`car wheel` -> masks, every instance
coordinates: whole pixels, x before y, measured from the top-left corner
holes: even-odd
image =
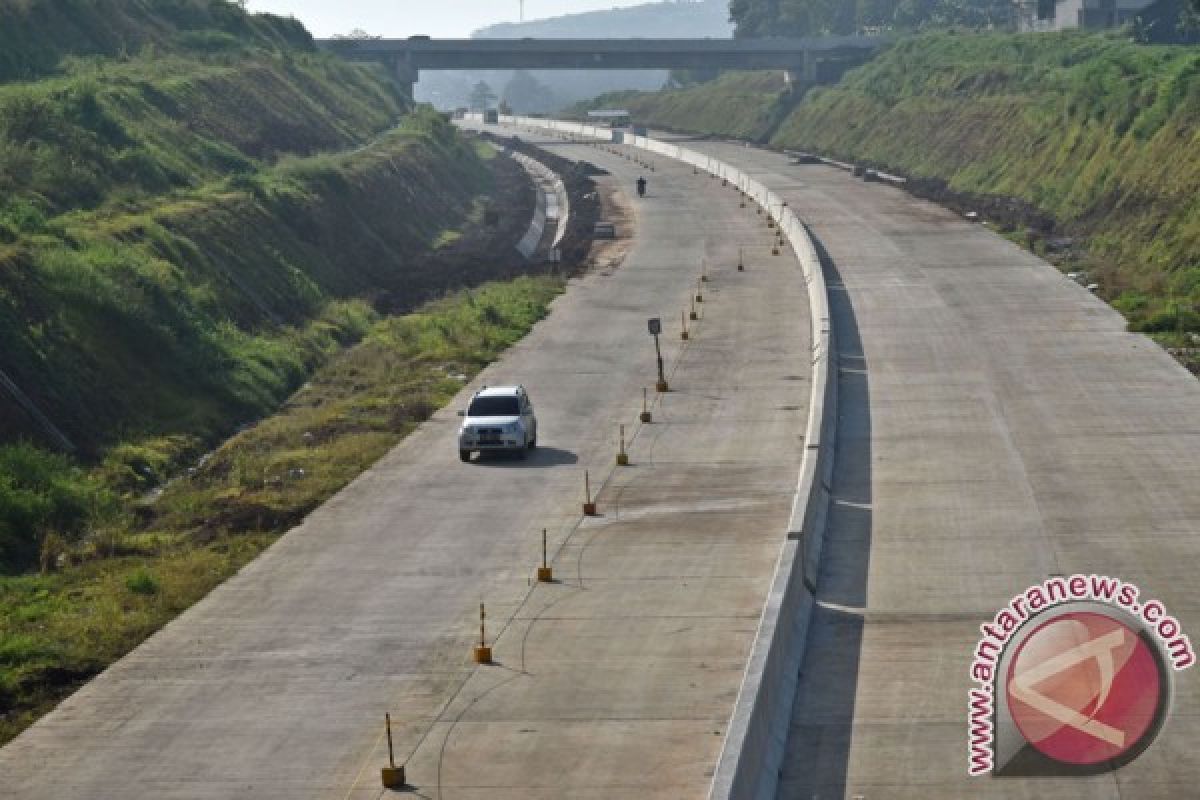
[[[466,462],[470,462],[471,450],[460,450],[459,453],[461,461]]]

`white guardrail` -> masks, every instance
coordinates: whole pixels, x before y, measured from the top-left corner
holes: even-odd
[[[786,539],[781,552],[710,789],[710,800],[775,798],[801,665],[803,660],[829,506],[836,434],[837,360],[827,287],[820,261],[806,227],[778,195],[737,168],[699,152],[652,138],[623,134],[624,143],[695,166],[736,186],[775,217],[799,260],[808,289],[812,329],[811,394],[804,453]],[[503,124],[613,142],[613,129],[562,121],[520,117],[501,117]]]

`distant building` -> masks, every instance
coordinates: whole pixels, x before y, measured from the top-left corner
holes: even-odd
[[[1077,28],[1098,29],[1120,26],[1132,20],[1151,4],[1154,0],[1016,0],[1018,31],[1026,32],[1058,31]]]

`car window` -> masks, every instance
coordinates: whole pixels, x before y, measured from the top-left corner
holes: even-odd
[[[472,400],[468,410],[468,416],[515,416],[519,414],[519,406],[517,398],[512,396],[493,396],[489,397],[477,397]]]

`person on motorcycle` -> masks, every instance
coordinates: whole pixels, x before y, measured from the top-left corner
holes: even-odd
[[[644,177],[639,177],[637,181],[637,190],[640,197],[644,197],[646,193],[647,181]]]

